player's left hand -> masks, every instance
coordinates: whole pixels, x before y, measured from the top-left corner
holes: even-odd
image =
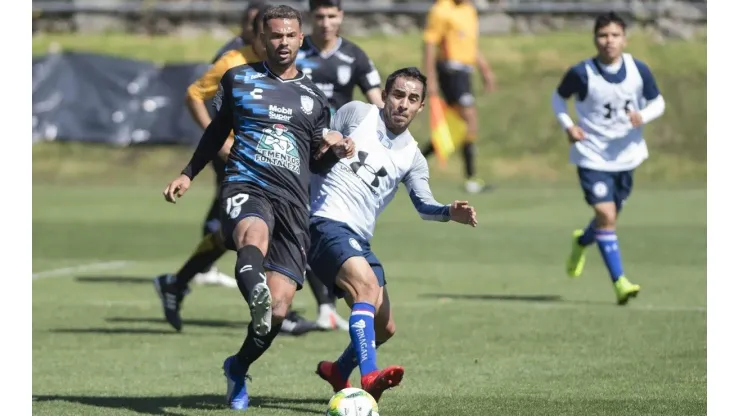
[[[324,134],[322,142],[318,150],[314,156],[316,160],[320,159],[329,149],[342,142],[344,138],[342,134],[337,131],[329,130]]]
[[[473,207],[469,205],[468,201],[460,201],[456,200],[451,204],[450,209],[450,216],[453,221],[463,224],[469,225],[473,227],[477,226],[476,210]]]
[[[643,123],[642,117],[639,111],[632,111],[628,113],[629,118],[633,127],[638,127],[642,125]]]
[[[338,158],[352,158],[355,153],[355,145],[354,140],[348,137],[344,137],[343,140],[331,147],[332,150]]]

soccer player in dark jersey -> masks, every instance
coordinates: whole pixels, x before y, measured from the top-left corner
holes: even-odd
[[[215,173],[216,193],[202,227],[202,238],[195,250],[177,273],[160,275],[155,280],[156,291],[162,296],[161,286],[169,284],[179,287],[178,292],[187,293],[191,282],[197,284],[213,284],[236,288],[236,280],[218,271],[214,264],[226,251],[220,236],[220,202],[218,196],[218,189],[224,178],[225,159],[229,152],[233,138],[229,137],[218,157],[213,159],[211,165]],[[185,102],[194,120],[205,130],[215,113],[209,110],[209,106],[218,89],[219,82],[224,73],[232,67],[246,63],[262,61],[264,57],[264,47],[256,36],[261,30],[260,25],[253,22],[261,10],[263,12],[268,7],[258,2],[253,2],[245,9],[242,30],[238,39],[243,39],[242,45],[248,44],[237,49],[223,50],[234,42],[233,41],[223,47],[216,56],[212,66],[197,80],[188,87]],[[167,311],[168,306],[176,306],[172,303],[168,304],[162,299],[167,319],[176,330],[181,330],[182,324],[177,310]],[[252,33],[249,37],[245,36],[248,30]]]
[[[264,59],[255,50],[263,49],[262,45],[253,45],[256,35],[259,31],[255,20],[259,12],[266,10],[267,6],[263,1],[251,1],[242,13],[240,33],[225,44],[217,51],[211,61],[212,66],[206,74],[188,88],[188,92],[186,96],[186,105],[197,123],[205,129],[214,115],[210,104],[222,72],[215,80],[208,76],[225,63],[222,58],[226,53],[231,53],[250,62]],[[219,230],[219,200],[215,197],[203,222],[201,243],[185,264],[193,264],[200,268],[194,276],[186,279],[196,284],[211,284],[229,287],[236,287],[236,283],[233,278],[218,271],[214,263],[225,251],[221,245],[210,241],[214,230]],[[216,187],[223,181],[224,162],[222,158],[214,158],[211,165],[215,173]],[[189,267],[183,267],[186,277],[195,271],[191,272]],[[196,257],[204,258],[200,262]]]
[[[381,78],[373,63],[362,49],[347,39],[338,35],[343,19],[342,0],[309,0],[309,8],[314,20],[312,34],[306,37],[297,57],[297,67],[307,75],[327,96],[334,112],[343,105],[353,100],[354,87],[359,87],[370,103],[382,107],[383,103],[381,95]]]
[[[170,183],[164,191],[165,199],[173,203],[187,191],[193,179],[217,153],[233,128],[235,138],[226,166],[224,182],[221,187],[222,231],[228,248],[237,251],[235,273],[240,290],[249,306],[252,318],[246,339],[236,354],[225,359],[223,367],[227,382],[227,397],[232,409],[245,410],[249,404],[245,380],[250,365],[262,355],[277,335],[296,291],[302,287],[306,265],[306,250],[309,243],[308,218],[308,187],[311,173],[327,172],[341,157],[352,157],[355,151],[352,140],[329,130],[330,108],[325,96],[295,65],[296,56],[303,39],[300,13],[286,5],[268,8],[263,18],[266,58],[264,62],[243,65],[230,69],[222,79],[214,102],[217,114],[206,130],[192,158],[179,177]]]
[[[312,34],[306,37],[298,54],[297,65],[326,95],[332,107],[332,115],[338,108],[353,100],[354,87],[359,87],[369,102],[382,107],[383,103],[381,95],[381,77],[372,62],[362,49],[345,38],[339,36],[343,15],[341,0],[310,0],[309,5],[310,12],[314,20]],[[306,277],[319,306],[316,322],[318,326],[325,330],[336,329],[348,330],[349,323],[336,312],[336,298],[323,284],[309,267]]]
[[[166,320],[178,331],[182,330],[182,321],[180,315],[181,304],[192,283],[209,283],[237,287],[236,281],[231,277],[219,272],[212,266],[210,270],[204,271],[227,252],[220,229],[220,204],[218,188],[223,181],[225,173],[225,161],[230,152],[234,137],[230,135],[219,152],[219,156],[210,161],[216,173],[216,196],[209,211],[204,225],[203,238],[194,252],[179,270],[173,274],[164,274],[155,278],[154,285],[161,300]],[[205,130],[210,123],[213,115],[209,114],[205,103],[215,97],[221,79],[228,69],[248,63],[264,61],[265,48],[258,34],[262,32],[262,22],[248,23],[253,33],[250,45],[223,53],[209,70],[188,87],[186,104],[194,118]],[[314,330],[322,329],[315,322],[307,320],[295,311],[291,311],[281,325],[282,334],[301,335]],[[263,5],[258,8],[254,19],[261,19],[268,6]],[[175,301],[167,301],[166,292],[175,293]]]

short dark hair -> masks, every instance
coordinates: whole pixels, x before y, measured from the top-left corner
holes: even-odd
[[[335,7],[340,10],[342,10],[342,0],[309,0],[309,10],[312,12],[319,8],[324,7]]]
[[[253,11],[257,10],[258,12],[262,9],[267,7],[267,4],[263,1],[253,1],[248,3],[242,14],[242,23],[246,23],[249,19],[249,14]]]
[[[269,20],[278,19],[286,19],[297,20],[300,28],[302,25],[302,20],[301,13],[297,10],[289,6],[285,5],[280,5],[278,6],[271,6],[267,8],[262,18],[263,25],[266,27]]]
[[[609,13],[598,15],[595,20],[594,29],[594,35],[602,28],[610,24],[614,23],[621,27],[623,31],[626,31],[626,22],[619,15],[614,12],[609,12]]]
[[[427,77],[416,67],[405,67],[407,68],[402,68],[395,71],[387,78],[385,85],[385,90],[386,94],[390,93],[394,83],[397,78],[407,78],[414,79],[420,81],[423,87],[422,94],[422,101],[424,101],[426,97],[427,87]]]
[[[263,20],[265,13],[269,7],[267,4],[261,3],[259,8],[258,6],[257,11],[257,13],[254,20],[252,27],[253,35],[258,36],[259,34],[259,27],[258,22],[264,21]]]

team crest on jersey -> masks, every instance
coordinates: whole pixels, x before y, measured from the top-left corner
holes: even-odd
[[[352,238],[350,238],[349,241],[350,246],[353,248],[358,251],[362,251],[362,249],[359,243],[356,239]]]
[[[386,135],[380,130],[377,131],[378,139],[382,145],[388,149],[392,149],[392,144],[390,140],[386,138]]]
[[[306,114],[309,115],[313,112],[314,101],[311,97],[303,95],[300,98],[302,111]]]
[[[296,147],[296,139],[288,130],[286,126],[281,124],[275,124],[270,127],[263,129],[257,147],[255,157],[255,161],[268,164],[287,169],[297,174],[300,174],[300,158],[298,150]]]
[[[346,65],[340,65],[337,69],[337,75],[338,83],[342,85],[346,85],[350,81],[352,73],[352,70],[350,66]]]

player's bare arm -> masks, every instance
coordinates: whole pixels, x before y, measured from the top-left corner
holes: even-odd
[[[365,94],[369,102],[375,105],[380,108],[384,108],[384,102],[382,98],[382,91],[379,87],[377,88],[373,88],[367,91]]]
[[[211,118],[206,106],[205,102],[201,99],[192,96],[188,94],[185,99],[185,103],[191,115],[198,125],[205,130],[210,123],[211,122]]]
[[[476,63],[484,82],[485,91],[490,93],[494,91],[496,86],[495,81],[495,75],[487,61],[483,55],[482,55],[479,50],[476,59]]]
[[[439,88],[436,70],[436,62],[437,46],[435,43],[425,42],[424,47],[424,68],[427,78],[427,91],[429,96],[439,96]]]

